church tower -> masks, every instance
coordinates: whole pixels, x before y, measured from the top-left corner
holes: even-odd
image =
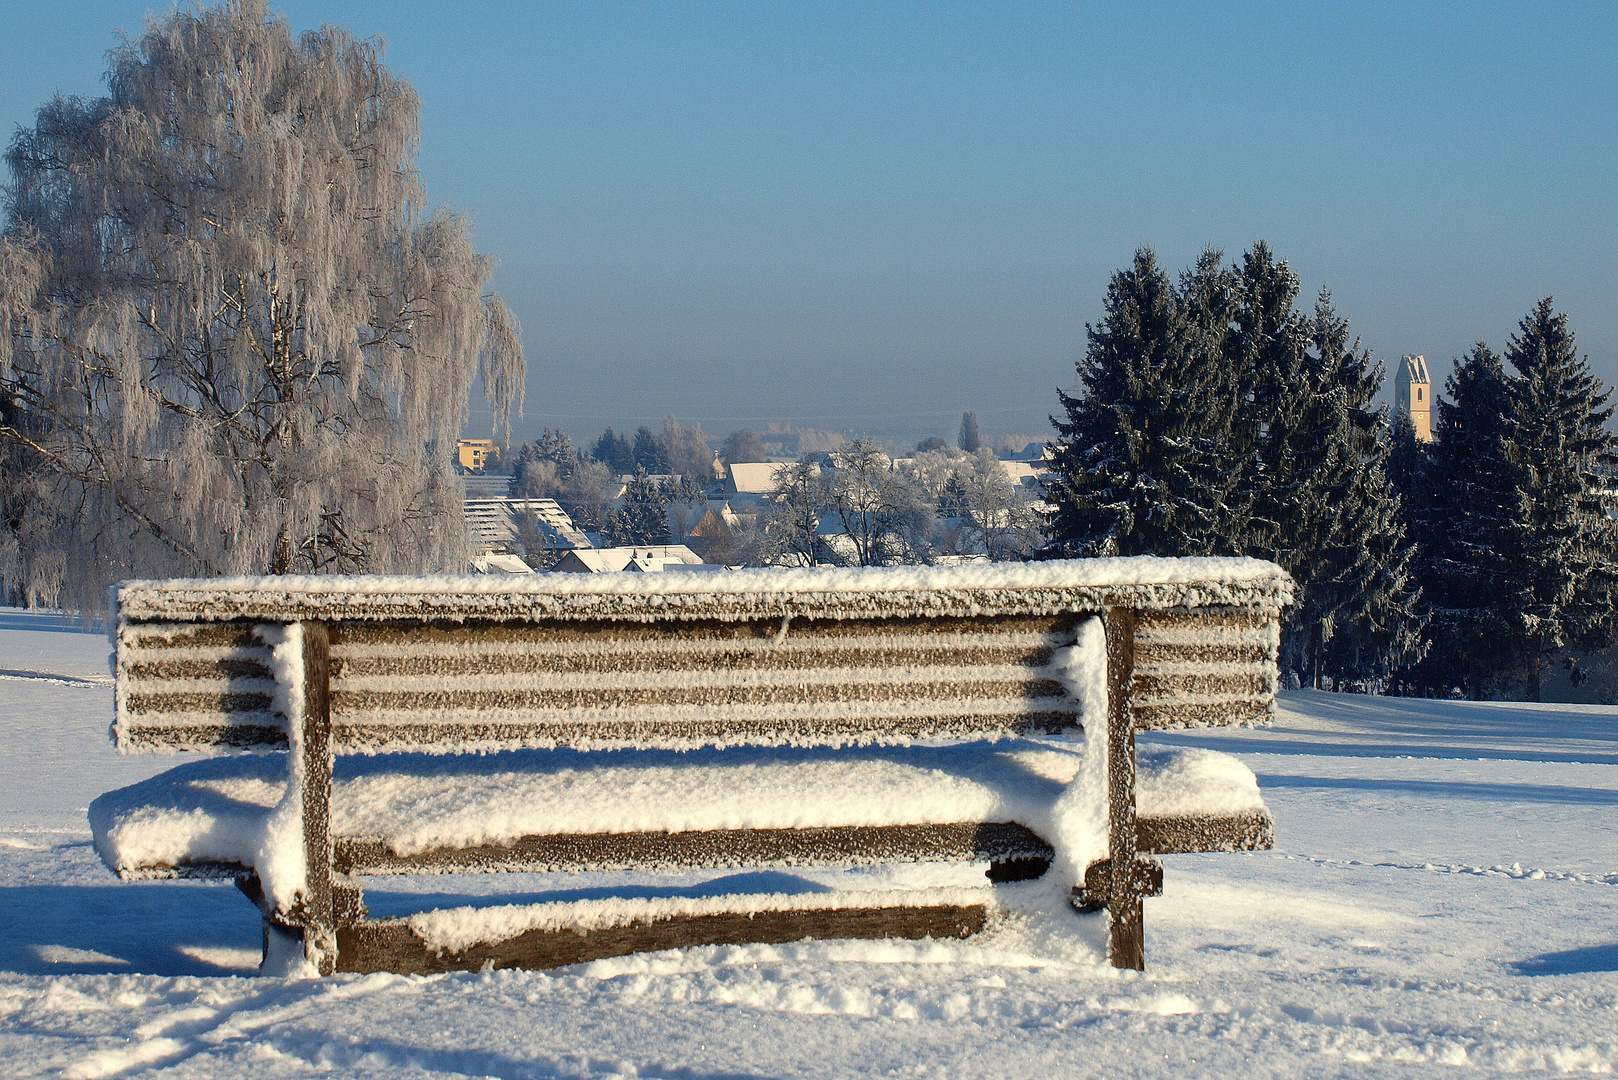
[[[1432,392],[1431,383],[1424,357],[1419,355],[1404,355],[1398,371],[1395,387],[1395,413],[1408,421],[1418,442],[1432,442],[1431,412],[1432,408]]]

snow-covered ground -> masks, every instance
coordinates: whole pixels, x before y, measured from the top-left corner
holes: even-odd
[[[1164,897],[1147,901],[1147,974],[1117,973],[1102,962],[1102,918],[1062,911],[1038,882],[1007,892],[1013,915],[970,942],[839,942],[703,949],[618,959],[548,973],[500,972],[421,978],[380,975],[292,983],[252,977],[259,949],[256,911],[230,886],[180,882],[119,883],[95,859],[84,814],[92,797],[173,766],[173,758],[117,757],[105,737],[112,710],[104,640],[22,612],[0,610],[0,1073],[9,1076],[622,1076],[694,1078],[804,1076],[1326,1076],[1613,1072],[1618,1066],[1618,709],[1595,706],[1529,706],[1290,694],[1273,729],[1157,737],[1153,740],[1235,752],[1254,769],[1277,820],[1276,850],[1254,855],[1169,856]],[[626,876],[373,880],[366,896],[378,915],[433,905],[443,891],[599,895],[608,890],[694,895],[737,886],[762,891],[823,890],[826,875],[754,874],[715,884]],[[865,874],[871,887],[901,882],[907,875]]]

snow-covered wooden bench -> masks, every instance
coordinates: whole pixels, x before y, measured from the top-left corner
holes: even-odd
[[[1142,898],[1161,889],[1161,867],[1149,854],[1267,848],[1273,825],[1249,770],[1212,751],[1135,751],[1136,730],[1263,721],[1274,708],[1278,616],[1292,583],[1275,565],[1252,560],[1144,558],[956,567],[744,571],[710,575],[535,575],[527,579],[307,577],[129,582],[116,588],[116,743],[122,752],[288,750],[286,754],[213,756],[97,799],[90,813],[101,858],[122,877],[233,876],[264,912],[267,971],[286,950],[321,972],[552,966],[637,951],[705,944],[814,938],[964,936],[983,928],[994,905],[992,887],[554,903],[367,918],[361,876],[459,872],[774,867],[939,861],[988,863],[990,882],[1038,878],[1056,861],[1080,909],[1108,908],[1112,963],[1143,967]]]

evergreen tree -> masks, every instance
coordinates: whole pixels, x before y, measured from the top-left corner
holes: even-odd
[[[1456,364],[1443,397],[1435,402],[1434,441],[1425,453],[1403,452],[1399,476],[1412,505],[1407,513],[1418,549],[1417,569],[1431,618],[1427,633],[1435,648],[1415,674],[1430,686],[1462,685],[1473,699],[1484,696],[1497,673],[1515,662],[1516,648],[1507,583],[1509,565],[1516,557],[1513,524],[1517,470],[1510,458],[1506,420],[1512,408],[1512,389],[1499,357],[1481,342]]]
[[[1384,372],[1350,336],[1348,322],[1336,312],[1324,289],[1310,317],[1297,310],[1298,277],[1261,242],[1248,252],[1236,269],[1235,314],[1226,349],[1246,403],[1235,429],[1238,445],[1255,448],[1258,467],[1252,473],[1251,553],[1271,559],[1293,574],[1297,599],[1283,618],[1283,660],[1308,672],[1318,687],[1323,669],[1342,676],[1382,678],[1419,656],[1421,620],[1413,611],[1417,596],[1411,565],[1414,552],[1407,539],[1398,496],[1386,477],[1385,462],[1392,445],[1383,439],[1384,415],[1371,406]]]
[[[667,447],[649,427],[643,425],[637,431],[633,440],[632,453],[633,463],[636,468],[655,475],[667,474],[671,469]]]
[[[613,546],[661,545],[668,543],[667,503],[662,489],[643,468],[638,470],[627,486],[618,511],[607,521],[603,537]]]
[[[579,464],[577,455],[568,436],[559,429],[544,428],[539,438],[521,447],[512,462],[512,478],[508,487],[509,495],[515,498],[557,498],[567,487]]]
[[[1224,337],[1229,323],[1230,273],[1220,268],[1218,252],[1208,251],[1177,287],[1158,266],[1151,248],[1141,248],[1130,268],[1116,273],[1110,282],[1100,325],[1087,327],[1088,348],[1077,370],[1084,392],[1077,397],[1058,391],[1066,416],[1052,421],[1058,432],[1049,497],[1054,504],[1047,554],[1059,556],[1235,554],[1246,548],[1248,461],[1232,441],[1242,387],[1227,366]]]
[[[958,445],[960,449],[968,453],[974,453],[981,447],[981,439],[975,411],[968,411],[963,413],[958,439]]]
[[[1521,649],[1528,668],[1528,696],[1538,702],[1544,656],[1572,639],[1587,647],[1602,647],[1613,640],[1612,602],[1618,578],[1618,528],[1602,498],[1606,476],[1614,464],[1618,443],[1605,425],[1614,410],[1605,406],[1610,394],[1577,354],[1565,314],[1555,313],[1552,300],[1546,297],[1519,324],[1519,333],[1510,339],[1505,356],[1516,372],[1505,426],[1515,471],[1512,559],[1505,571]]]
[[[635,467],[632,447],[625,437],[614,432],[610,425],[597,440],[591,450],[591,458],[605,465],[613,472],[620,475],[632,473]]]

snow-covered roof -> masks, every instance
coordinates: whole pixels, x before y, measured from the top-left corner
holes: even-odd
[[[685,545],[642,545],[569,552],[560,560],[554,570],[566,573],[598,573],[622,571],[631,569],[641,572],[659,572],[668,563],[683,565],[702,565],[702,558]]]
[[[689,618],[762,618],[792,615],[851,618],[1054,613],[1122,606],[1145,610],[1228,605],[1273,612],[1292,601],[1292,579],[1274,563],[1248,558],[1164,558],[1146,557],[944,566],[746,569],[723,574],[537,574],[530,576],[282,576],[123,582],[112,590],[120,622],[182,618],[201,621],[330,619],[385,620],[614,618],[641,621]]]
[[[531,574],[535,571],[520,557],[510,554],[491,553],[475,557],[472,561],[473,570],[478,573],[491,574]]]
[[[1397,382],[1415,384],[1430,384],[1430,378],[1424,356],[1420,355],[1403,355]]]
[[[729,466],[730,479],[736,493],[767,494],[775,489],[779,472],[792,466],[792,462],[738,462]]]
[[[558,549],[589,548],[591,544],[588,538],[575,527],[570,517],[553,498],[523,499],[502,497],[482,499],[468,498],[464,504],[464,514],[468,526],[470,546],[475,555],[495,551],[515,543],[520,533],[523,514],[532,511],[540,532],[546,536],[551,546]]]

